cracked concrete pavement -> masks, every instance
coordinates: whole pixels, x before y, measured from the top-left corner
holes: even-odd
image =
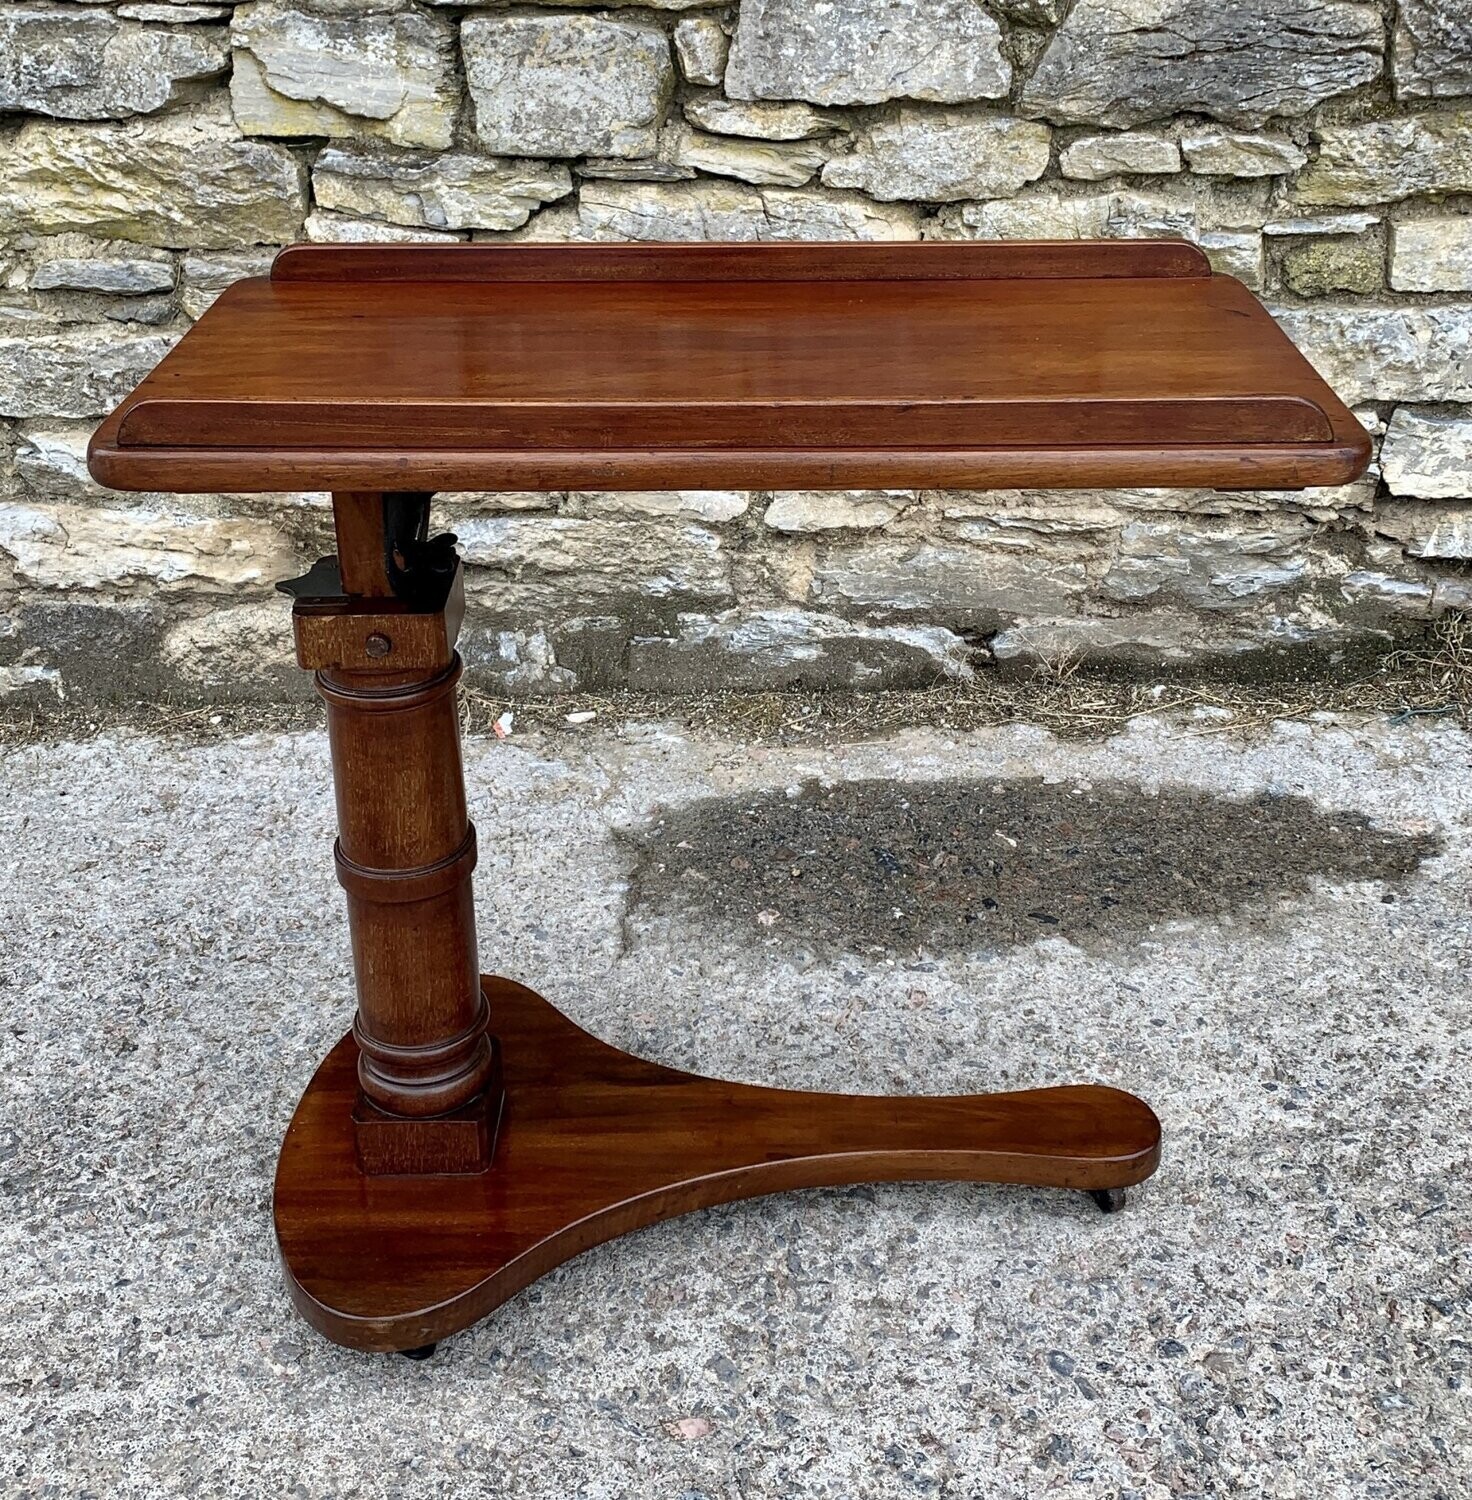
[[[192,743],[128,733],[9,749],[0,758],[0,1183],[2,1187],[0,1493],[18,1496],[576,1497],[1081,1496],[1465,1497],[1472,1494],[1468,1327],[1472,1124],[1472,741],[1449,727],[1320,721],[1237,738],[1211,721],[1141,721],[1107,741],[1063,742],[1027,726],[796,748],[752,747],[647,724],[469,743],[483,966],[524,980],[615,1044],[685,1068],[795,1087],[948,1093],[1097,1079],[1149,1098],[1166,1129],[1162,1170],[1109,1219],[1078,1193],[937,1183],[803,1192],[700,1212],[598,1248],[558,1270],[423,1364],[336,1349],[294,1317],[278,1279],[269,1217],[277,1141],[314,1066],[351,1019],[347,934],[329,859],[332,811],[324,738],[309,732]],[[1189,879],[1163,900],[1161,862],[1106,863],[1095,837],[1123,795],[1151,801]],[[808,856],[778,817],[753,866],[739,812],[825,797],[842,855]],[[694,877],[629,886],[661,823],[697,830],[687,863],[722,872],[728,900],[690,899]],[[998,830],[1017,880],[1041,879],[1033,854],[1067,846],[1044,895],[955,886]],[[790,857],[817,861],[793,882],[849,881],[848,898],[805,904],[771,870]],[[1108,896],[1120,922],[1041,923],[1026,914]],[[925,922],[887,924],[888,882],[899,881]],[[901,783],[917,792],[900,818],[881,789]],[[725,816],[688,821],[707,798],[727,799]]]

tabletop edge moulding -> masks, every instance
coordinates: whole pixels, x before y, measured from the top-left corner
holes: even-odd
[[[1107,241],[965,241],[874,243],[836,242],[722,242],[599,244],[593,256],[587,244],[295,244],[278,252],[270,277],[276,282],[678,281],[877,280],[1173,278],[1202,279],[1214,274],[1205,253],[1184,239],[1123,239]]]

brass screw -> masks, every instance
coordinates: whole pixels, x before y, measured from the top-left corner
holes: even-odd
[[[364,650],[369,657],[376,659],[386,657],[392,649],[391,640],[385,635],[376,632],[368,635],[364,643]]]

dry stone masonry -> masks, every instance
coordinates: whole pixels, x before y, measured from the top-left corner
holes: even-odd
[[[651,0],[639,5],[482,0],[26,0],[0,9],[0,690],[43,700],[159,695],[202,699],[296,691],[285,609],[270,587],[329,546],[328,497],[108,495],[86,477],[89,429],[236,278],[265,273],[276,248],[293,240],[861,240],[1184,235],[1259,293],[1378,438],[1377,468],[1355,486],[1293,494],[1192,491],[513,494],[445,497],[470,567],[466,656],[484,685],[518,694],[607,689],[901,687],[1075,655],[1153,670],[1309,652],[1324,661],[1406,637],[1448,611],[1472,611],[1472,5],[1466,0]]]

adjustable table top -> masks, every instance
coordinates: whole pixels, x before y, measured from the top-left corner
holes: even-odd
[[[280,254],[270,276],[235,284],[95,434],[91,471],[113,488],[158,490],[959,487],[1158,485],[1287,488],[1348,482],[1366,466],[1369,438],[1249,292],[1183,242],[670,245],[298,246]]]

